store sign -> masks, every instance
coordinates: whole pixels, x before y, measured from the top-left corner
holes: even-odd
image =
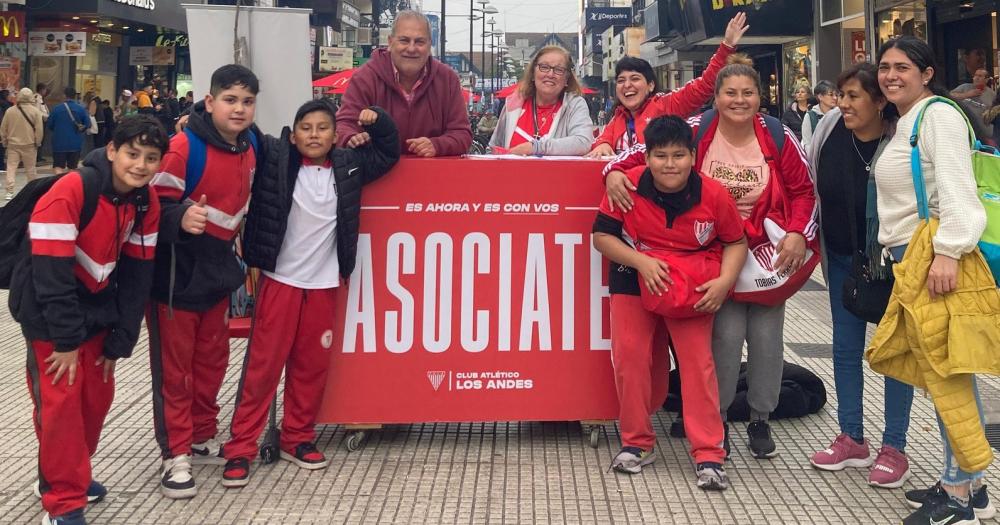
[[[155,42],[155,47],[188,47],[190,42],[189,38],[186,34],[176,33],[161,33],[157,35]]]
[[[34,56],[86,56],[87,32],[43,32],[29,32],[28,37],[28,54]]]
[[[627,7],[592,7],[586,9],[585,14],[586,22],[585,24],[587,32],[591,32],[600,33],[613,26],[626,26],[631,25],[631,8]]]
[[[319,57],[319,70],[325,72],[337,72],[347,70],[353,68],[353,63],[354,49],[345,47],[327,47],[321,46]]]
[[[851,31],[851,50],[852,64],[862,63],[867,61],[867,55],[865,47],[865,31]]]
[[[25,41],[26,33],[25,12],[16,12],[2,11],[0,14],[0,43],[17,43]]]
[[[0,89],[6,89],[12,92],[16,92],[20,88],[22,63],[18,57],[0,57]]]
[[[752,7],[759,8],[761,4],[768,3],[768,0],[712,0],[712,10],[720,10],[733,7]]]
[[[151,11],[155,10],[156,6],[155,0],[111,0],[116,3],[147,10]]]
[[[330,369],[319,421],[326,423],[403,423],[445,421],[484,421],[616,419],[618,406],[611,363],[607,263],[592,246],[591,229],[603,191],[598,185],[579,183],[599,175],[601,162],[584,160],[402,159],[388,175],[364,188],[357,265],[347,285],[340,289],[336,318],[331,324]],[[667,351],[657,351],[652,361],[654,377],[667,377]],[[659,401],[665,394],[666,380],[653,388]]]
[[[129,64],[135,66],[151,66],[174,65],[175,61],[175,47],[132,46],[129,50]]]
[[[359,9],[350,3],[344,2],[341,5],[342,12],[341,13],[341,21],[346,25],[354,28],[360,27],[361,19],[361,13]]]

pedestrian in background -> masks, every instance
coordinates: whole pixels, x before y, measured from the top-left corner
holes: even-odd
[[[835,85],[831,81],[822,80],[814,87],[814,93],[818,101],[807,113],[802,123],[801,143],[803,148],[808,148],[813,131],[816,127],[823,116],[837,106],[838,98],[838,93]]]
[[[79,161],[84,141],[84,133],[90,125],[90,118],[86,109],[76,100],[77,93],[74,87],[65,87],[64,92],[64,102],[53,107],[49,118],[46,123],[46,129],[52,133],[53,167],[55,174],[60,174],[76,168]]]
[[[36,168],[37,150],[42,143],[44,122],[43,118],[34,101],[34,93],[26,86],[17,93],[17,105],[6,112],[0,125],[0,139],[6,149],[6,200],[11,200],[14,194],[15,179],[19,163],[23,162],[28,182],[37,178]]]

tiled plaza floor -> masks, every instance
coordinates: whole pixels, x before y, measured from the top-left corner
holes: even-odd
[[[751,524],[812,523],[848,524],[897,523],[908,513],[901,490],[879,490],[866,486],[866,471],[820,472],[809,467],[808,455],[829,443],[837,432],[830,353],[831,325],[825,289],[815,281],[789,302],[785,332],[786,359],[810,368],[823,378],[830,393],[828,405],[817,415],[773,424],[781,455],[770,461],[755,460],[748,454],[743,423],[734,425],[734,454],[727,466],[733,487],[724,493],[705,493],[696,488],[686,441],[666,437],[672,415],[662,412],[654,419],[659,439],[655,464],[633,477],[606,471],[611,458],[620,445],[616,426],[606,426],[597,449],[591,448],[577,423],[430,424],[392,427],[373,432],[360,451],[345,450],[345,430],[336,426],[322,427],[318,446],[332,459],[330,468],[306,473],[286,462],[254,469],[250,485],[242,490],[227,490],[220,485],[221,467],[194,467],[200,493],[194,500],[172,501],[161,497],[158,488],[158,453],[153,439],[147,345],[143,338],[133,358],[118,367],[116,399],[95,461],[95,476],[111,490],[107,499],[86,512],[90,523],[142,524],[255,523],[575,523]],[[36,448],[24,375],[25,347],[19,331],[6,309],[6,294],[0,294],[0,436],[0,523],[39,523],[42,508],[30,489],[36,475]],[[940,445],[930,401],[919,394],[914,403],[908,449],[914,476],[905,488],[925,487],[937,479]],[[877,443],[883,421],[881,414],[882,378],[866,371],[866,428]],[[229,422],[245,343],[234,340],[230,369],[221,397],[223,422]],[[1000,397],[1000,380],[983,378],[983,397]],[[999,486],[995,468],[987,474],[990,486]]]

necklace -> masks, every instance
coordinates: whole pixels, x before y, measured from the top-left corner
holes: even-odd
[[[549,118],[554,113],[554,109],[558,102],[544,111],[541,118],[541,125],[539,125],[539,115],[537,99],[532,99],[532,111],[534,134],[535,140],[539,140],[541,137],[540,129],[544,128]]]
[[[852,131],[851,136],[853,145],[856,152],[861,161],[865,164],[865,171],[870,173],[872,164],[884,137],[884,134],[880,136],[878,143],[872,155],[871,159],[866,161],[861,153],[859,149],[856,141],[856,137]]]

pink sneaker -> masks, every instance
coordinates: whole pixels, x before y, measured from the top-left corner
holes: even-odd
[[[873,486],[884,488],[900,488],[911,475],[907,457],[902,453],[896,449],[890,446],[884,445],[880,450],[869,475],[869,484]]]
[[[870,467],[873,461],[867,439],[859,444],[846,434],[840,434],[829,448],[815,453],[810,459],[810,463],[816,468],[829,471],[839,471],[849,467]]]

